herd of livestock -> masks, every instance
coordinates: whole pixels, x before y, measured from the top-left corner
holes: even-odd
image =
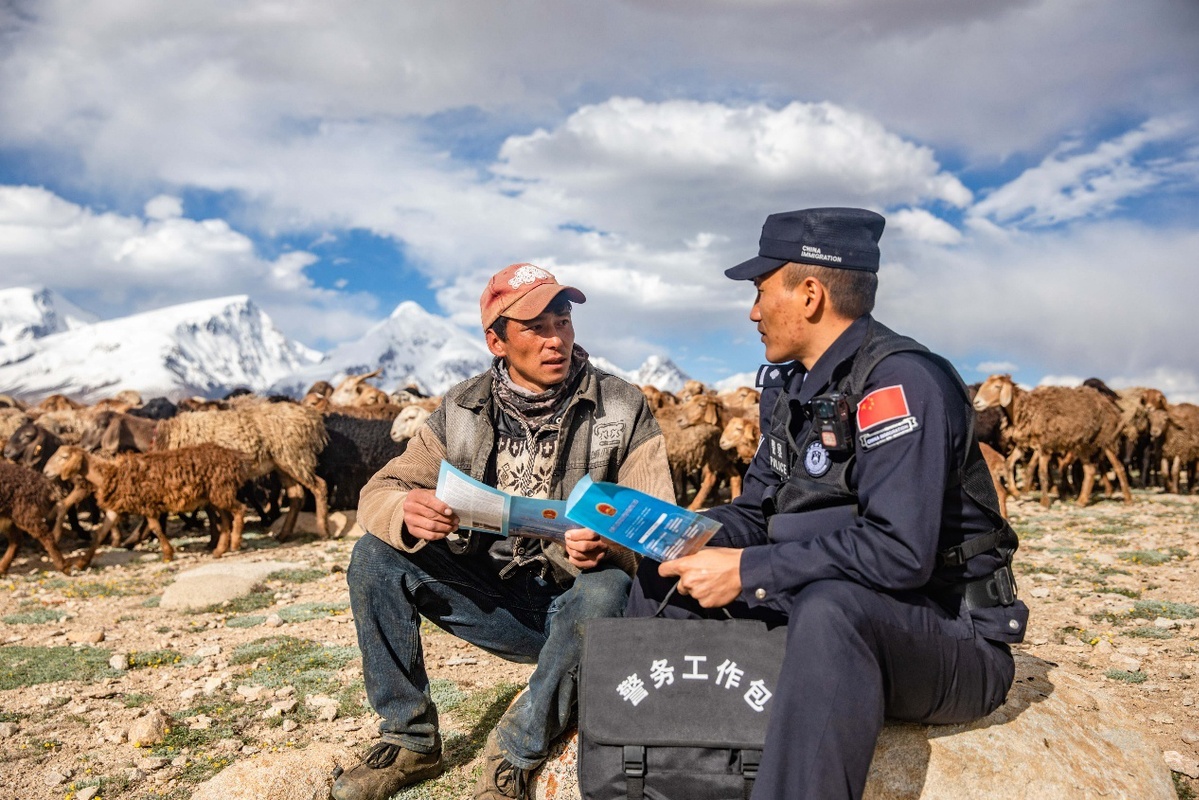
[[[175,514],[189,527],[208,527],[214,557],[239,549],[248,510],[267,526],[286,513],[275,534],[280,541],[293,533],[298,513],[307,505],[315,511],[318,531],[327,531],[329,510],[356,508],[359,490],[377,470],[398,454],[441,400],[407,388],[390,394],[366,382],[378,372],[352,376],[335,386],[318,381],[302,400],[241,393],[220,401],[143,399],[128,390],[88,407],[59,394],[30,406],[0,394],[0,528],[9,539],[0,563],[0,575],[7,573],[25,532],[38,542],[58,570],[85,569],[104,542],[131,547],[153,532],[166,561],[173,556],[165,520]],[[1168,402],[1160,391],[1144,387],[1113,391],[1095,378],[1078,387],[1020,388],[1007,375],[995,375],[972,388],[976,430],[1000,499],[1036,489],[1046,507],[1054,496],[1089,503],[1096,479],[1112,494],[1114,477],[1125,500],[1132,502],[1131,483],[1171,492],[1196,491],[1199,462],[1199,405]],[[760,440],[758,391],[747,387],[719,394],[692,380],[677,395],[648,386],[642,389],[664,432],[678,502],[695,509],[711,503],[725,487],[734,498]],[[78,547],[84,552],[68,560],[62,553]]]

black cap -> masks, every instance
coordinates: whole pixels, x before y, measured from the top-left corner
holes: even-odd
[[[868,210],[853,208],[815,208],[769,215],[761,232],[759,255],[725,271],[726,276],[735,280],[750,280],[791,262],[812,264],[826,267],[877,272],[879,267],[879,249],[877,244],[885,224],[884,217]]]

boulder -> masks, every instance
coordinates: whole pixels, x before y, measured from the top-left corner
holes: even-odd
[[[345,768],[357,763],[358,759],[348,748],[338,745],[314,743],[302,749],[258,753],[253,757],[240,760],[197,788],[191,796],[192,800],[260,800],[267,797],[273,800],[324,800],[328,798],[333,779],[333,769],[339,765]]]
[[[164,609],[201,609],[250,594],[258,584],[274,572],[305,568],[305,563],[270,561],[250,562],[225,558],[179,574],[174,582],[165,589],[159,606]]]
[[[1074,800],[1078,798],[1125,797],[1141,800],[1176,800],[1169,768],[1142,728],[1114,697],[1043,660],[1016,653],[1016,676],[1006,704],[988,717],[966,725],[934,726],[888,723],[879,737],[863,800]],[[535,800],[578,800],[576,732],[572,731],[555,745],[546,764],[535,774]]]
[[[161,743],[174,723],[174,719],[158,708],[151,708],[145,715],[135,720],[130,727],[128,733],[128,740],[134,747],[143,747]]]

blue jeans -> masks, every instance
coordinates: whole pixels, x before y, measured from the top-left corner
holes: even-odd
[[[433,752],[439,723],[424,665],[420,631],[421,614],[444,630],[508,661],[537,664],[526,690],[506,712],[496,727],[497,740],[507,759],[520,768],[533,769],[543,761],[553,740],[566,729],[576,700],[577,668],[581,653],[583,623],[589,618],[622,616],[632,579],[615,565],[604,565],[579,575],[567,590],[524,569],[502,580],[488,554],[455,555],[441,542],[431,542],[416,553],[403,553],[368,532],[355,545],[347,575],[369,702],[381,718],[381,737],[417,752]]]

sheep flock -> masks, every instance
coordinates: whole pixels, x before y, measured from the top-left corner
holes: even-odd
[[[356,508],[360,489],[375,472],[398,455],[441,401],[409,387],[389,393],[367,382],[379,371],[349,376],[336,386],[321,380],[301,399],[236,392],[223,400],[144,400],[129,390],[88,406],[55,394],[32,406],[0,394],[0,530],[7,535],[7,548],[0,560],[0,576],[6,573],[26,533],[62,573],[86,569],[102,543],[135,547],[152,531],[164,561],[173,557],[166,521],[174,515],[186,529],[208,529],[213,557],[239,550],[247,513],[273,528],[280,542],[293,534],[300,510],[313,509],[318,531],[328,535],[328,512]],[[1151,388],[1111,389],[1095,378],[1078,387],[1021,388],[1007,375],[994,375],[970,388],[977,434],[1000,501],[1035,492],[1046,507],[1055,499],[1088,505],[1099,483],[1106,495],[1132,502],[1131,486],[1192,494],[1199,485],[1199,405],[1168,402],[1163,393]],[[645,385],[641,389],[664,434],[678,504],[696,509],[740,495],[742,478],[761,441],[759,391],[746,387],[719,393],[691,380],[676,394]]]

